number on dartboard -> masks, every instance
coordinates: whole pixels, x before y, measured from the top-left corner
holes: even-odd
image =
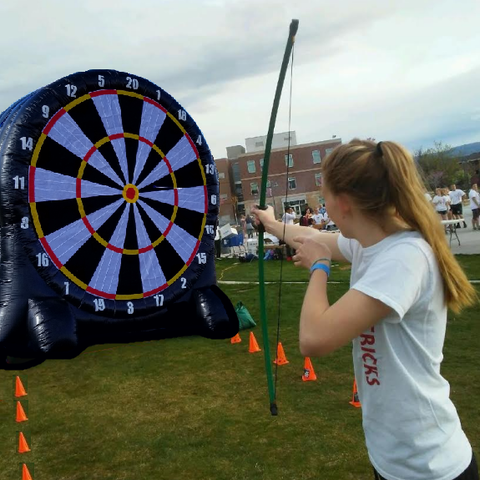
[[[218,204],[217,203],[217,196],[215,195],[211,195],[211,203],[214,205]]]
[[[22,229],[28,229],[29,227],[29,217],[23,217],[21,221],[21,225],[20,225]]]
[[[157,96],[157,100],[158,102],[161,98],[161,92],[160,90],[156,90]]]
[[[183,277],[181,277],[181,281],[182,285],[181,287],[182,289],[186,289],[187,287],[187,280]]]
[[[199,135],[196,141],[196,142],[198,145],[202,145],[202,137],[203,136]]]
[[[181,109],[178,112],[178,116],[179,120],[185,121],[187,119],[187,115],[185,110]]]
[[[127,83],[126,87],[130,89],[137,90],[139,87],[139,83],[137,79],[129,77],[126,77]]]
[[[212,235],[214,235],[214,226],[212,225],[206,225],[205,228],[206,233]]]
[[[17,176],[13,178],[14,182],[14,187],[15,189],[19,189],[19,188],[23,190],[25,187],[25,179],[26,178]]]
[[[36,255],[37,259],[37,266],[42,267],[48,267],[50,263],[50,261],[48,255],[45,253],[39,253]]]
[[[70,283],[68,282],[64,282],[65,290],[65,294],[68,295],[69,295],[69,287]]]
[[[131,302],[127,302],[127,313],[129,314],[133,314],[134,312],[134,304]]]
[[[215,166],[212,164],[207,164],[205,167],[206,173],[212,175],[215,173]]]
[[[42,116],[47,119],[49,118],[49,114],[50,110],[49,106],[45,105],[43,105],[42,108]]]
[[[69,84],[65,86],[67,91],[67,94],[69,97],[76,98],[77,88],[75,85]]]
[[[103,75],[98,75],[98,86],[103,87],[105,86],[105,79]]]
[[[22,149],[32,151],[33,149],[33,139],[29,137],[21,137],[20,139],[22,143]]]
[[[206,253],[199,253],[196,255],[199,264],[206,264],[207,262],[207,258]]]
[[[99,298],[95,298],[97,299],[94,299],[95,309],[95,311],[104,311],[105,309],[105,303],[104,299]]]
[[[154,296],[156,302],[156,306],[159,307],[163,306],[164,300],[164,295],[160,294],[158,294]]]

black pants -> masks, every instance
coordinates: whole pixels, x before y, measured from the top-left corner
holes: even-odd
[[[478,468],[475,456],[472,452],[472,459],[471,463],[467,469],[461,474],[453,480],[479,480],[479,475]],[[374,468],[374,479],[377,480],[387,480],[378,474]]]

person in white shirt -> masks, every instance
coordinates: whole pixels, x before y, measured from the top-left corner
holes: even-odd
[[[282,222],[287,225],[293,225],[296,218],[296,214],[294,213],[294,209],[291,207],[285,207],[285,212],[283,216],[282,217]]]
[[[462,428],[458,413],[449,397],[450,388],[441,371],[448,308],[456,312],[477,302],[476,292],[450,250],[437,215],[423,195],[425,189],[411,154],[397,143],[355,140],[336,148],[322,163],[323,183],[322,190],[330,216],[342,232],[329,235],[298,226],[288,226],[282,232],[282,225],[275,221],[273,209],[256,213],[267,230],[283,239],[297,250],[293,260],[296,266],[307,268],[311,274],[300,316],[299,341],[303,356],[324,356],[353,340],[353,359],[368,454],[378,480],[478,480],[478,469],[472,448]],[[348,261],[352,263],[350,290],[331,306],[327,294],[327,281],[331,261]],[[414,209],[404,198],[418,198]]]
[[[432,201],[433,204],[437,213],[440,215],[442,220],[447,220],[447,202],[445,197],[442,193],[442,189],[440,188],[436,188],[435,191],[435,195]]]
[[[319,207],[317,206],[314,210],[314,214],[312,217],[314,221],[316,226],[322,226],[323,216],[320,212],[319,214]]]
[[[472,224],[473,230],[479,230],[480,203],[480,196],[478,190],[477,184],[473,184],[469,193],[470,207],[472,211]]]
[[[447,219],[451,220],[453,217],[451,211],[451,199],[449,195],[449,191],[447,187],[441,189],[442,194],[445,200],[446,205],[447,209]]]
[[[463,213],[463,206],[462,201],[466,194],[463,190],[457,189],[455,184],[452,184],[450,188],[449,195],[451,202],[451,212],[454,219],[463,220],[463,224],[464,228],[467,228],[467,224],[464,220]],[[460,223],[458,223],[456,228],[460,228]]]
[[[432,202],[432,198],[430,194],[427,192],[425,192],[424,195],[425,197],[428,201],[429,202],[431,203]]]

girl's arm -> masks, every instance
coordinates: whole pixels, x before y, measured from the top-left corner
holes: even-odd
[[[300,332],[299,337],[301,354],[305,356],[323,356],[345,345],[384,318],[391,312],[391,308],[379,301],[359,291],[351,289],[334,304],[330,306],[327,295],[327,274],[322,270],[313,270],[303,304],[300,319]],[[308,268],[320,258],[330,258],[331,253],[327,245],[318,238],[308,237],[294,239],[300,245],[293,259],[296,266],[302,266]],[[321,261],[325,266],[329,261]]]
[[[264,226],[265,230],[286,243],[296,250],[301,244],[294,240],[297,237],[314,237],[321,238],[321,242],[326,244],[331,252],[331,258],[335,261],[340,261],[345,262],[347,261],[338,248],[338,239],[339,233],[322,233],[318,230],[311,228],[298,225],[286,225],[282,222],[276,221],[274,216],[272,206],[265,210],[259,210],[255,208],[252,211]]]

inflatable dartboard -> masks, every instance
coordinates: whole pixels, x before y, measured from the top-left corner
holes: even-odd
[[[137,340],[176,335],[198,334],[212,338],[227,338],[238,332],[238,321],[230,301],[216,285],[214,262],[214,239],[218,213],[218,180],[214,161],[203,134],[186,111],[163,89],[140,77],[121,72],[97,70],[79,73],[66,77],[19,100],[0,116],[0,215],[1,233],[0,256],[0,359],[7,356],[38,359],[74,357],[90,344]]]

